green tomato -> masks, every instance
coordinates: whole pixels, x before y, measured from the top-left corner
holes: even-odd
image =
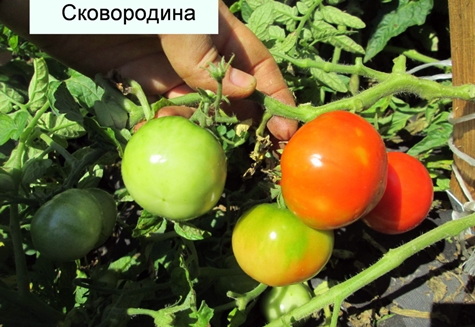
[[[101,234],[97,246],[102,245],[111,235],[113,231],[118,213],[116,203],[113,197],[107,192],[101,189],[97,188],[86,189],[86,191],[93,195],[101,206],[102,216],[102,223]]]
[[[319,231],[309,227],[287,209],[280,208],[274,204],[260,204],[245,212],[236,224],[232,236],[232,246],[234,254],[239,265],[246,273],[254,279],[269,286],[283,286],[305,281],[316,275],[328,262],[333,250],[334,235],[332,230]]]
[[[211,132],[196,125],[185,118],[177,116],[168,116],[151,120],[144,125],[132,136],[125,149],[121,169],[124,182],[127,189],[136,202],[150,213],[174,220],[187,220],[203,215],[215,206],[223,191],[227,172],[225,154],[219,142]]]
[[[86,191],[81,189],[69,189],[57,195],[40,207],[32,218],[30,230],[33,244],[40,253],[51,260],[58,262],[72,261],[83,257],[95,247],[99,240],[102,227],[102,213],[100,205],[93,195]]]
[[[273,321],[299,307],[309,302],[312,298],[312,292],[306,283],[299,283],[281,287],[274,287],[264,293],[261,298],[260,303],[261,309],[264,316],[268,322]]]
[[[12,191],[14,186],[14,183],[12,177],[7,173],[1,169],[0,170],[0,192],[5,192]]]

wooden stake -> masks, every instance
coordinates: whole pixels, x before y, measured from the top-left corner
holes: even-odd
[[[469,83],[475,83],[475,1],[471,0],[448,0],[449,11],[452,66],[453,78],[452,80],[454,85],[459,85]],[[463,123],[455,124],[453,133],[454,145],[463,152],[475,159],[475,120],[471,120]],[[472,196],[475,197],[475,167],[471,166],[461,159],[454,155],[454,162]],[[460,117],[475,112],[475,103],[458,100],[453,100],[453,114],[454,118]],[[453,174],[452,176],[450,187],[454,195],[464,204],[467,200]]]

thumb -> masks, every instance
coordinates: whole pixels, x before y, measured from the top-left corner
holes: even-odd
[[[222,59],[211,39],[209,35],[160,35],[161,42],[163,50],[175,72],[182,78],[187,85],[194,89],[201,88],[216,92],[217,88],[217,82],[212,78],[207,70],[210,62],[217,66]],[[256,87],[257,82],[253,76],[235,68],[229,67],[223,80],[223,94],[232,99],[237,99],[244,98],[250,95]]]

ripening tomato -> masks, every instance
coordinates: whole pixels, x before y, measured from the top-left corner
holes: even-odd
[[[388,177],[386,190],[382,198],[375,208],[362,218],[363,222],[373,229],[382,233],[389,234],[399,234],[410,230],[418,226],[426,217],[431,207],[433,199],[433,185],[432,180],[428,172],[422,163],[415,158],[405,153],[399,152],[390,152],[388,155]]]
[[[232,238],[232,246],[235,257],[240,267],[253,279],[270,286],[283,286],[308,280],[317,274],[327,263],[332,253],[334,239],[333,230],[321,231],[308,227],[287,209],[280,208],[275,204],[261,204],[252,208],[243,214],[238,221],[233,231]]]
[[[323,114],[302,126],[290,140],[284,149],[281,159],[282,178],[280,183],[284,200],[288,208],[308,226],[318,229],[335,229],[352,223],[371,210],[378,202],[382,196],[386,185],[387,161],[387,156],[383,140],[371,124],[358,115],[344,111],[335,111]]]
[[[185,118],[177,116],[167,116],[150,120],[134,134],[126,146],[123,156],[121,171],[125,186],[136,202],[146,210],[153,214],[174,220],[188,220],[204,214],[215,206],[223,192],[227,171],[225,154],[219,142],[211,132],[196,125]]]

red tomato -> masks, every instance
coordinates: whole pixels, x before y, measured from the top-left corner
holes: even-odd
[[[371,124],[358,115],[344,111],[335,111],[323,114],[302,126],[290,140],[284,149],[281,160],[282,177],[281,182],[282,194],[287,207],[307,225],[317,229],[335,229],[350,224],[371,210],[382,197],[386,185],[387,163],[387,156],[384,143],[380,136]]]
[[[238,221],[233,231],[232,238],[232,247],[236,260],[245,273],[254,279],[269,286],[284,286],[308,280],[317,274],[327,263],[332,253],[334,239],[333,230],[321,231],[310,228],[303,223],[287,209],[281,208],[274,204],[260,204],[247,211]]]
[[[375,208],[362,218],[363,222],[373,229],[382,233],[389,234],[399,234],[411,230],[420,224],[426,217],[431,207],[433,199],[433,184],[430,175],[422,163],[415,158],[407,154],[399,152],[390,152],[388,155],[388,177],[386,190],[382,198]]]

